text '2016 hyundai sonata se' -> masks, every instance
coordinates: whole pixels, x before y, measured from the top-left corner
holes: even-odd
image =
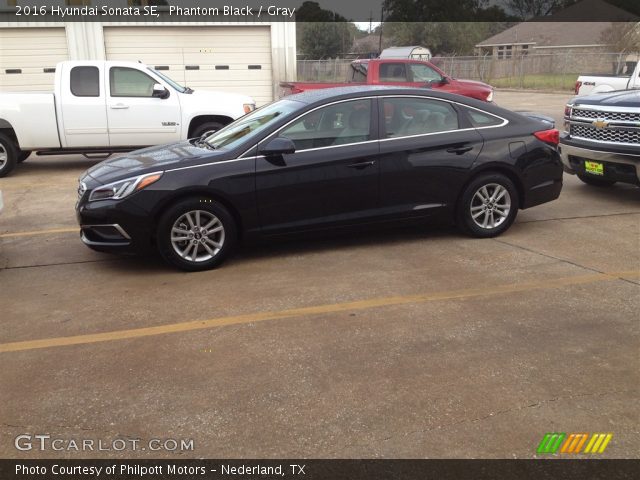
[[[492,105],[465,97],[422,89],[371,87],[348,87],[306,92],[266,105],[207,137],[145,149],[95,165],[80,178],[77,212],[83,243],[98,251],[144,251],[156,248],[167,262],[186,270],[203,270],[220,264],[241,237],[266,236],[376,222],[419,221],[432,216],[448,216],[466,233],[476,237],[493,237],[508,229],[519,210],[557,199],[562,187],[562,164],[556,149],[559,132],[536,120]]]

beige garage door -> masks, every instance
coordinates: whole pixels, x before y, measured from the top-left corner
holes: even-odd
[[[54,82],[54,71],[56,63],[69,59],[65,27],[60,28],[0,28],[0,91],[52,91]]]
[[[235,26],[197,27],[144,27],[104,27],[106,55],[109,60],[139,61],[159,69],[171,78],[194,89],[214,89],[251,95],[260,106],[271,101],[273,84],[271,62],[270,31],[268,26],[257,26],[239,27]]]

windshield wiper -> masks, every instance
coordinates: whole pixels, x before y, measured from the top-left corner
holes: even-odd
[[[206,140],[206,135],[208,134],[203,134],[202,136],[195,140],[195,144],[200,147],[204,147],[203,146],[212,150],[216,150],[216,146],[214,144],[210,143]]]

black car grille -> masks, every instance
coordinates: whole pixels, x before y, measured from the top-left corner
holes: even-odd
[[[640,112],[608,112],[592,110],[577,108],[573,108],[570,116],[575,117],[593,119],[603,119],[609,121],[640,122]]]
[[[572,124],[570,128],[570,133],[571,137],[579,138],[589,140],[614,143],[633,144],[640,144],[640,130],[610,129],[598,129],[589,125],[584,125]]]

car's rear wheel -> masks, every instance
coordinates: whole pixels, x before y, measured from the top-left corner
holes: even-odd
[[[482,175],[471,181],[464,190],[458,203],[457,223],[463,232],[474,237],[485,238],[497,236],[507,230],[514,221],[518,211],[519,201],[517,189],[509,178],[501,174],[493,173]]]
[[[189,271],[199,271],[213,268],[219,265],[230,253],[236,241],[237,233],[235,222],[228,210],[218,203],[212,200],[203,198],[199,199],[195,198],[181,201],[169,208],[162,217],[158,226],[157,241],[160,254],[167,262],[181,269]]]
[[[11,138],[0,132],[0,177],[4,177],[10,173],[15,168],[17,161],[18,152],[14,142]]]
[[[583,182],[587,184],[592,186],[603,187],[612,186],[617,181],[608,179],[600,178],[584,174],[577,174],[578,178]]]

